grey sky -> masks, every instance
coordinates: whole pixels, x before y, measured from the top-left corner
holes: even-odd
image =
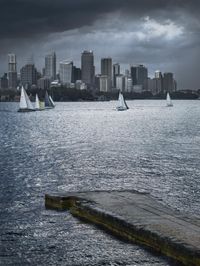
[[[45,54],[56,50],[58,60],[66,59],[73,60],[76,65],[80,67],[80,57],[82,50],[89,49],[94,51],[96,70],[99,71],[100,57],[112,56],[113,62],[117,62],[121,63],[123,69],[128,68],[130,64],[141,63],[145,64],[149,69],[150,77],[157,68],[164,72],[170,71],[174,72],[180,88],[199,88],[200,50],[200,21],[199,17],[200,5],[200,1],[173,0],[119,0],[45,0],[0,0],[0,73],[7,72],[7,53],[12,52],[16,53],[18,61],[18,72],[22,65],[26,63],[27,59],[33,54],[36,66],[40,71],[43,66]]]

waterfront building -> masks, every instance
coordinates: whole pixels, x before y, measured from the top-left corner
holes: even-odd
[[[131,66],[130,68],[130,72],[132,80],[132,84],[133,86],[137,84],[137,67],[135,66]]]
[[[123,92],[125,89],[125,76],[121,74],[120,74],[116,76],[116,89],[120,91],[121,92]]]
[[[88,87],[89,88],[93,88],[94,84],[95,69],[94,64],[94,58],[93,51],[83,51],[82,55],[81,56],[81,79]]]
[[[16,55],[12,53],[13,54],[8,54],[8,87],[11,89],[13,89],[17,87],[17,62]]]
[[[40,89],[47,90],[50,88],[50,79],[47,77],[43,77],[39,79],[38,79],[37,83],[37,87]]]
[[[116,88],[116,76],[120,74],[120,67],[119,63],[115,63],[117,64],[113,64],[113,87]]]
[[[173,73],[167,72],[169,73],[164,73],[163,78],[163,89],[164,93],[169,92],[173,92],[175,89],[174,84],[175,86],[174,82]]]
[[[112,85],[112,59],[110,58],[102,58],[101,61],[101,75],[103,76],[107,76],[108,82],[108,90],[106,91],[111,91]]]
[[[109,88],[110,82],[110,80],[107,75],[100,75],[99,78],[99,83],[100,91],[103,92],[108,92],[110,87]]]
[[[143,65],[134,65],[136,66],[131,66],[130,70],[131,72],[132,84],[135,85],[142,85],[143,89],[143,90],[147,90],[148,88],[148,69]]]
[[[133,88],[133,92],[138,93],[142,93],[143,89],[143,86],[141,85],[134,85]]]
[[[77,66],[73,66],[73,76],[72,74],[73,78],[72,82],[74,83],[78,80],[81,80],[81,69],[76,67]]]
[[[70,84],[72,83],[73,75],[73,62],[71,61],[62,61],[61,63],[60,61],[59,70],[60,82],[63,84]]]
[[[37,85],[38,74],[37,70],[34,65],[35,64],[27,64],[21,68],[20,73],[21,79],[21,83],[25,88],[29,88],[33,85]]]
[[[128,76],[125,76],[125,91],[128,92],[132,92],[133,85],[132,84],[132,78]]]
[[[8,87],[8,77],[7,73],[3,73],[5,74],[0,78],[0,88],[3,89],[7,89]]]
[[[45,76],[51,80],[56,80],[56,53],[54,52],[45,56]]]

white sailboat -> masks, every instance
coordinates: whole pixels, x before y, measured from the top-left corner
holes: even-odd
[[[35,108],[35,109],[40,111],[43,110],[44,110],[44,105],[43,107],[42,102],[40,102],[37,94],[36,95]]]
[[[169,93],[167,93],[167,99],[166,97],[167,107],[172,107],[173,105],[173,104],[170,97]]]
[[[44,102],[45,103],[45,107],[46,109],[50,109],[55,107],[55,105],[51,97],[52,96],[49,96],[47,91],[46,90]]]
[[[123,111],[129,109],[127,105],[121,92],[119,92],[118,104],[116,108],[118,111]]]
[[[20,102],[18,112],[26,112],[35,111],[35,110],[25,90],[23,86],[22,85],[21,91]]]
[[[49,96],[49,99],[53,107],[55,107],[55,104],[51,96]]]

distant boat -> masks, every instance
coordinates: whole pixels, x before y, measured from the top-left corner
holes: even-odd
[[[49,96],[47,91],[46,90],[44,102],[45,103],[45,107],[46,109],[50,109],[55,107],[55,105],[51,97],[52,96]]]
[[[18,112],[28,112],[35,111],[35,110],[25,90],[23,86],[22,85],[21,91],[20,102]]]
[[[116,108],[118,111],[123,111],[129,109],[129,108],[126,103],[126,101],[125,101],[122,93],[120,91],[119,93],[118,104]]]
[[[43,102],[40,102],[37,93],[36,95],[35,108],[35,110],[39,110],[40,111],[45,109],[44,106]]]
[[[167,93],[167,99],[166,97],[167,107],[172,107],[173,105],[173,104],[170,97],[169,93]]]

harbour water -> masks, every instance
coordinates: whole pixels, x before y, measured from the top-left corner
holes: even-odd
[[[168,266],[174,263],[133,244],[123,242],[103,232],[92,225],[81,222],[66,212],[47,211],[44,206],[44,193],[72,191],[130,189],[148,192],[159,200],[162,204],[167,205],[193,216],[200,216],[200,101],[173,101],[174,107],[167,108],[165,101],[159,100],[127,101],[130,110],[123,112],[115,111],[116,102],[77,102],[57,103],[56,108],[51,110],[27,113],[17,113],[18,104],[14,103],[0,103],[0,226],[0,265],[66,265],[70,266],[87,265],[138,265],[151,266],[155,265]]]

